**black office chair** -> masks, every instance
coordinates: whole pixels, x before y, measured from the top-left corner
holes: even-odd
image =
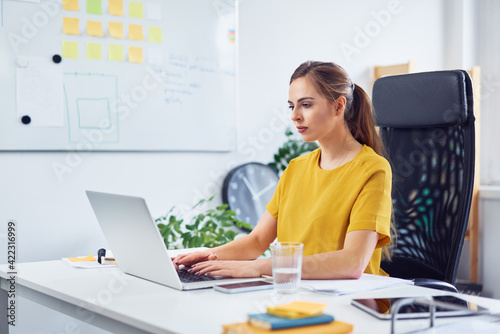
[[[373,89],[373,101],[377,124],[380,128],[380,134],[386,146],[393,173],[393,216],[398,235],[392,261],[382,263],[382,267],[390,276],[412,279],[418,285],[457,292],[454,285],[462,248],[467,227],[474,180],[475,146],[472,82],[466,71],[455,70],[398,75],[380,78],[375,83]]]

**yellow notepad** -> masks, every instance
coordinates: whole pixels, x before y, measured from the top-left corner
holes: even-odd
[[[324,324],[284,329],[276,330],[269,330],[253,326],[247,323],[236,323],[223,325],[223,334],[268,334],[272,333],[289,334],[336,334],[351,333],[354,325],[336,320],[328,324]]]
[[[290,303],[276,306],[271,306],[267,308],[267,312],[274,315],[294,319],[314,316],[322,314],[323,310],[328,304],[299,301],[295,301]]]

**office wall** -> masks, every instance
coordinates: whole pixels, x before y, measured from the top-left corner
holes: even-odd
[[[330,60],[339,63],[350,73],[353,81],[370,91],[372,81],[371,72],[372,66],[416,61],[418,71],[435,70],[446,68],[445,49],[445,1],[429,0],[415,1],[361,0],[355,1],[335,0],[241,0],[239,9],[237,95],[238,139],[237,150],[227,153],[134,153],[17,152],[0,153],[0,226],[4,226],[8,219],[16,219],[18,226],[18,259],[23,262],[53,260],[68,256],[86,255],[104,246],[105,242],[84,193],[88,189],[142,196],[146,198],[154,216],[164,214],[172,206],[189,207],[200,198],[218,193],[225,174],[235,165],[249,161],[270,162],[273,154],[284,140],[284,125],[287,121],[287,85],[292,71],[306,59]],[[84,324],[21,299],[18,321],[19,325],[12,333],[67,333],[74,323],[81,332],[90,332]],[[0,231],[0,248],[6,248],[5,231]],[[53,168],[60,165],[68,167],[61,171]],[[206,112],[216,107],[207,105]]]

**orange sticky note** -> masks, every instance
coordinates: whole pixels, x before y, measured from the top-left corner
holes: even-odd
[[[64,10],[77,11],[79,10],[79,1],[77,0],[63,0],[63,8]]]
[[[161,27],[157,27],[152,26],[148,27],[148,41],[150,42],[154,42],[161,43],[162,41],[162,31]]]
[[[91,36],[97,36],[101,37],[104,36],[102,27],[102,23],[99,21],[87,21],[87,34]]]
[[[79,24],[79,19],[77,18],[63,17],[63,32],[66,34],[76,35],[80,35]]]
[[[129,52],[128,56],[129,62],[134,63],[143,63],[143,49],[140,47],[136,47],[130,46],[129,48]]]
[[[86,257],[80,257],[68,258],[69,261],[74,262],[85,262],[96,261],[92,254],[91,254]]]
[[[123,0],[109,0],[109,13],[112,15],[118,16],[122,16],[124,15],[123,4]]]
[[[119,22],[109,22],[108,25],[109,35],[114,38],[124,39],[123,23]]]
[[[108,47],[108,58],[109,60],[118,61],[124,61],[124,50],[123,45],[109,44]]]
[[[74,59],[78,59],[78,43],[76,42],[70,42],[64,41],[62,47],[62,56],[63,58]]]
[[[129,24],[129,39],[132,40],[142,40],[144,39],[142,25],[133,24]]]

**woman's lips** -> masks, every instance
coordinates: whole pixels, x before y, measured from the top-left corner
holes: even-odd
[[[298,132],[301,133],[302,133],[308,129],[309,128],[302,126],[298,126],[300,127],[297,127]]]

